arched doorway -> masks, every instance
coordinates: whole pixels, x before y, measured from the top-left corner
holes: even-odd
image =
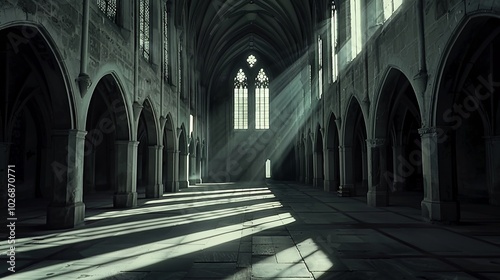
[[[305,182],[306,184],[313,185],[314,170],[313,149],[313,136],[311,130],[309,130],[309,131],[305,137],[305,146],[306,144],[305,151]]]
[[[366,136],[366,128],[365,121],[362,110],[356,98],[352,96],[347,111],[344,126],[343,144],[340,146],[341,164],[341,171],[340,176],[341,184],[338,193],[342,196],[364,196],[367,192],[367,179]]]
[[[175,147],[175,143],[174,126],[172,122],[172,116],[168,115],[165,122],[163,136],[163,180],[163,184],[166,192],[178,192],[179,188],[177,180],[177,165],[179,157]]]
[[[328,123],[326,143],[325,176],[325,185],[324,187],[325,191],[337,191],[339,187],[339,142],[337,126],[335,120],[334,114],[331,114]]]
[[[409,206],[420,209],[420,205],[424,196],[423,187],[422,159],[421,142],[418,130],[421,126],[421,115],[416,95],[409,81],[401,71],[391,68],[387,73],[376,104],[374,114],[374,138],[368,140],[369,192],[367,198],[368,204],[374,206],[387,206],[390,198],[390,204]]]
[[[320,126],[318,125],[315,135],[314,161],[314,176],[313,183],[314,187],[321,188],[323,188],[324,184],[324,163],[323,142],[323,138]]]
[[[113,74],[107,74],[98,81],[91,98],[87,115],[86,127],[88,132],[85,141],[85,167],[84,175],[85,195],[92,193],[99,192],[103,195],[113,196],[113,206],[119,208],[133,207],[137,204],[136,179],[137,141],[129,141],[130,135],[129,120],[121,86]]]
[[[180,189],[189,187],[188,176],[188,145],[184,125],[182,125],[181,128],[178,142],[179,152],[179,157],[178,161],[179,165],[178,167],[179,175],[178,174],[179,182],[179,187]]]
[[[82,170],[83,138],[86,132],[75,130],[75,116],[73,110],[73,98],[66,80],[65,69],[53,43],[44,30],[32,25],[17,25],[0,29],[0,63],[3,69],[0,76],[0,84],[4,92],[0,96],[0,118],[3,122],[0,125],[0,176],[7,179],[8,165],[15,169],[16,177],[16,204],[21,208],[23,203],[34,203],[44,209],[48,204],[47,223],[50,227],[59,228],[72,227],[83,222],[85,208],[83,203],[81,178]],[[8,201],[6,195],[8,191],[7,180],[0,181],[1,200],[0,205],[6,205]],[[68,192],[74,193],[71,197],[66,196]]]
[[[159,198],[163,193],[163,189],[158,178],[159,170],[160,148],[157,141],[157,128],[155,115],[150,102],[147,98],[144,102],[139,119],[137,135],[138,142],[137,169],[137,187],[138,193],[141,197],[152,198]]]
[[[500,204],[500,136],[499,112],[500,102],[495,96],[499,87],[500,71],[498,67],[500,60],[500,19],[491,17],[478,15],[470,18],[461,26],[460,33],[455,37],[443,62],[438,84],[434,98],[435,103],[431,126],[423,130],[423,144],[428,146],[434,152],[424,156],[424,172],[428,170],[429,176],[426,180],[426,196],[423,202],[423,216],[431,220],[448,221],[477,221],[477,211],[489,214],[497,212]],[[439,212],[435,210],[439,206]]]

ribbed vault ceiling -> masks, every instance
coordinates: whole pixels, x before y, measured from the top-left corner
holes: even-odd
[[[312,32],[312,13],[314,1],[302,0],[192,0],[185,3],[185,8],[188,15],[188,34],[194,34],[194,49],[196,56],[196,64],[202,75],[202,84],[213,89],[233,78],[235,64],[239,62],[249,53],[254,53],[270,72],[278,74],[303,55],[309,44]]]

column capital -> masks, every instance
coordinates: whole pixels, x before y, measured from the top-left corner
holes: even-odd
[[[366,140],[368,147],[373,148],[384,146],[386,143],[386,139],[382,138],[374,138],[372,139],[366,139]]]
[[[434,126],[435,127],[423,127],[419,129],[418,128],[418,133],[419,133],[421,137],[428,136],[437,136],[445,134],[452,130],[452,127],[442,126],[438,127]]]

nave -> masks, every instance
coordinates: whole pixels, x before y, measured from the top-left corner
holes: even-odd
[[[47,230],[44,224],[45,216],[42,205],[22,205],[23,213],[19,214],[23,227],[17,229],[17,257],[16,274],[0,274],[5,279],[159,279],[423,279],[500,279],[500,214],[484,209],[473,208],[475,212],[465,212],[462,221],[471,220],[460,225],[442,225],[423,222],[419,209],[405,206],[369,207],[363,197],[340,197],[317,188],[297,183],[268,181],[264,182],[201,184],[184,189],[177,193],[169,193],[156,200],[146,199],[140,194],[137,209],[113,209],[111,202],[98,193],[86,198],[87,212],[84,225],[64,231]],[[6,244],[1,244],[1,252],[6,251]]]

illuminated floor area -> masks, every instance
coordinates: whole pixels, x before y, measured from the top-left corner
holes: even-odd
[[[118,211],[111,208],[109,200],[89,199],[86,225],[77,229],[56,232],[34,227],[30,237],[22,238],[18,235],[16,274],[6,274],[7,264],[3,260],[1,266],[3,279],[157,279],[162,280],[185,279],[424,279],[500,279],[500,221],[494,216],[488,223],[483,214],[483,222],[457,226],[442,226],[421,222],[419,210],[405,207],[371,208],[357,198],[344,198],[303,185],[283,183],[239,183],[193,186],[178,193],[165,195],[162,199],[154,200],[141,199],[138,208]],[[27,223],[40,221],[41,216],[31,215]],[[0,249],[4,260],[7,245],[3,242]]]

